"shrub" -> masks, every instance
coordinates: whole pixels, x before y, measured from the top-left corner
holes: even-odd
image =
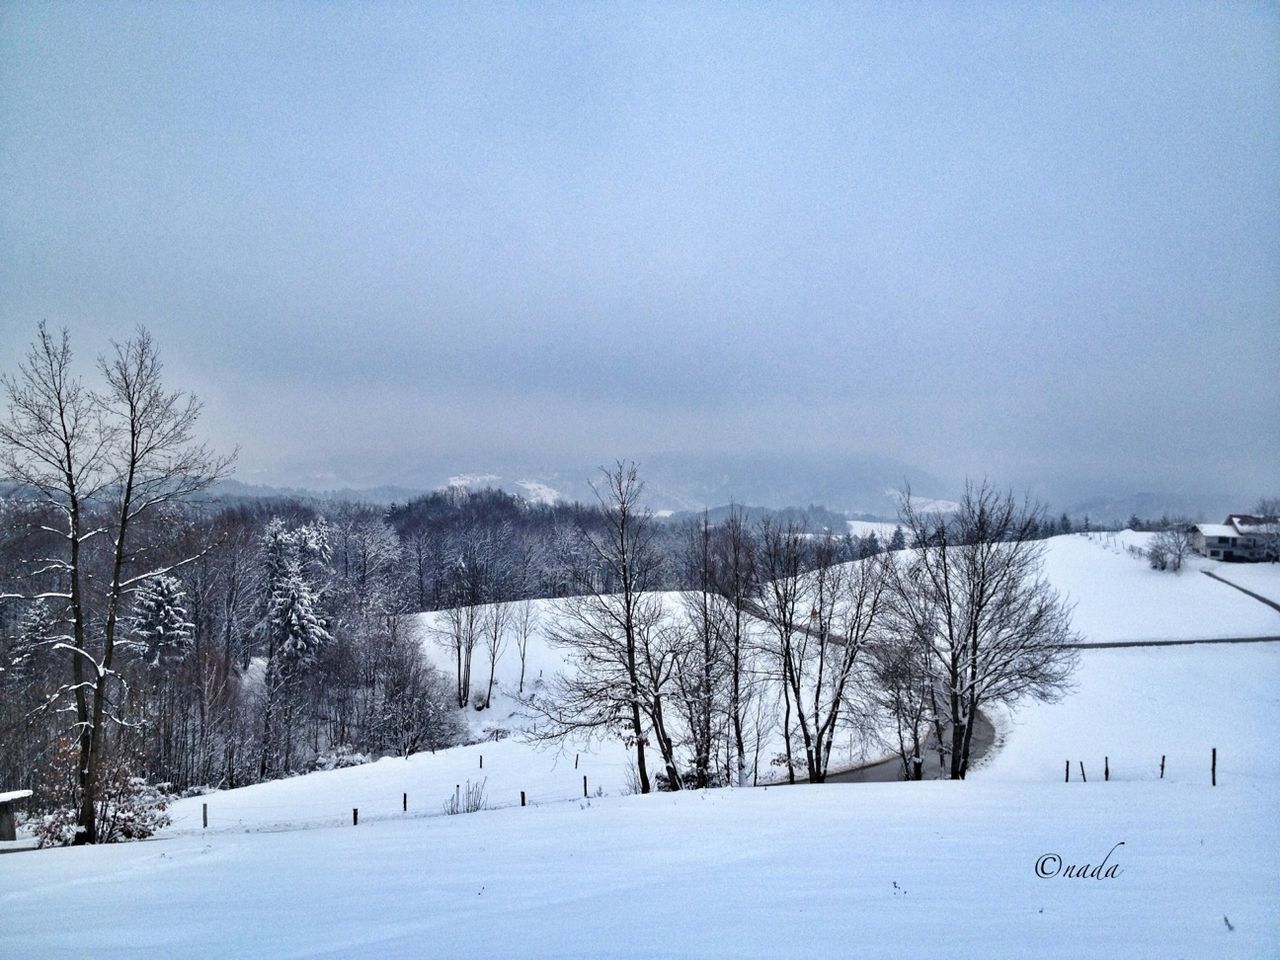
[[[373,758],[369,755],[355,750],[347,745],[340,745],[320,754],[308,764],[308,771],[324,771],[352,767],[371,762]]]
[[[140,777],[132,776],[123,763],[101,794],[98,806],[98,843],[111,843],[145,839],[172,823],[167,811],[167,798],[163,790],[168,784],[154,785]],[[69,845],[74,842],[78,833],[75,805],[63,805],[46,814],[33,818],[28,824],[41,847]]]
[[[447,815],[453,815],[476,812],[486,807],[485,786],[487,777],[475,784],[468,780],[464,790],[457,791],[443,805],[443,812]]]

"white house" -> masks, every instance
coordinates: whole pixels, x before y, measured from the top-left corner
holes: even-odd
[[[1210,558],[1231,561],[1253,562],[1277,559],[1277,549],[1280,544],[1280,518],[1272,516],[1263,517],[1244,514],[1230,514],[1222,524],[1197,523],[1193,529],[1193,545],[1197,553]]]

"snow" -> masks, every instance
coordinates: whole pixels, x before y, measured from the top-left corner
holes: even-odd
[[[914,508],[918,513],[954,513],[960,509],[960,503],[949,499],[924,497],[912,494],[911,501]],[[902,491],[892,488],[884,488],[884,494],[897,502],[902,499]]]
[[[1205,563],[1204,568],[1212,571],[1215,575],[1236,585],[1280,604],[1280,563]]]
[[[887,544],[899,524],[894,522],[855,520],[847,520],[848,529],[851,534],[861,538],[866,537],[874,533],[882,545]]]
[[[935,782],[728,790],[564,804],[424,820],[402,820],[279,834],[217,835],[99,848],[69,848],[8,856],[0,863],[4,953],[34,960],[75,955],[89,942],[96,960],[144,955],[198,958],[307,957],[763,957],[1132,957],[1232,958],[1274,955],[1280,938],[1275,861],[1280,839],[1268,792],[1249,784],[1218,787],[1149,783],[1025,784]],[[1121,840],[1110,861],[1121,868],[1114,879],[1037,878],[1033,865],[1048,852],[1075,864],[1097,863]]]
[[[1209,783],[1211,750],[1218,749],[1218,783],[1265,781],[1273,796],[1280,787],[1280,768],[1276,762],[1275,734],[1280,718],[1280,642],[1083,650],[1073,692],[1057,704],[1022,704],[1013,715],[996,717],[1002,744],[974,776],[982,780],[1051,782],[1063,780],[1065,760],[1072,760],[1072,781],[1079,778],[1078,762],[1083,760],[1089,781],[1102,780],[1104,756],[1109,757],[1112,781],[1150,781],[1158,779],[1161,755],[1167,756],[1166,781],[1191,784]]]
[[[444,489],[459,488],[465,489],[473,487],[493,485],[502,479],[497,475],[488,473],[480,474],[462,474],[449,477],[444,485]]]
[[[1126,531],[1116,534],[1075,534],[1051,538],[1046,543],[1044,573],[1047,579],[1075,605],[1073,622],[1088,644],[1149,640],[1177,640],[1280,635],[1280,612],[1202,574],[1199,558],[1192,557],[1180,573],[1153,570],[1145,560],[1130,553],[1126,548],[1145,549],[1153,535]]]
[[[538,480],[516,480],[516,485],[524,491],[525,499],[538,503],[550,505],[562,500],[562,496],[558,491],[546,484]]]
[[[1275,731],[1280,723],[1280,643],[1083,650],[1075,689],[1058,704],[1029,705],[997,716],[1000,747],[966,782],[842,784],[625,796],[630,755],[618,741],[570,745],[563,754],[508,738],[216,793],[174,803],[174,824],[155,842],[19,853],[0,857],[0,954],[42,959],[92,951],[95,958],[148,956],[233,957],[795,957],[1254,957],[1280,954],[1280,894]],[[1046,575],[1075,601],[1077,624],[1090,641],[1279,633],[1277,612],[1198,572],[1158,573],[1126,551],[1146,534],[1057,537],[1046,544]],[[491,710],[467,713],[476,736],[524,728],[514,690],[519,667],[513,641],[499,666],[499,690]],[[544,635],[556,604],[541,600],[526,679],[534,684],[564,663]],[[1039,878],[1034,865],[1047,852],[1077,864],[1097,864],[1112,849],[1113,879]],[[493,810],[455,816],[440,814],[455,785],[484,778]],[[1208,786],[1209,748],[1218,747],[1218,787]],[[1112,781],[1102,782],[1102,756],[1111,758]],[[423,615],[416,626],[426,637],[435,615]],[[1065,759],[1073,760],[1072,783],[1061,782]],[[200,827],[201,805],[208,803],[211,827]],[[1077,781],[1078,760],[1085,762],[1089,783]],[[479,647],[475,676],[488,673]],[[594,796],[581,798],[583,772]],[[426,644],[444,666],[446,651]]]
[[[0,804],[8,803],[24,799],[30,797],[34,791],[27,789],[23,789],[0,793]]]

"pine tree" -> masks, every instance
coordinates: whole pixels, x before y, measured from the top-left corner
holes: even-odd
[[[6,656],[0,662],[0,680],[18,683],[31,678],[37,671],[40,660],[40,648],[49,644],[57,638],[58,626],[48,602],[44,599],[38,599],[31,603],[18,623]]]
[[[873,530],[865,537],[860,542],[859,558],[862,559],[873,556],[878,555],[882,549],[876,532]]]
[[[889,545],[890,551],[896,551],[905,549],[906,545],[905,535],[902,527],[899,525],[895,527]]]
[[[178,579],[167,576],[156,576],[144,582],[135,593],[132,611],[128,624],[128,649],[153,669],[158,669],[163,665],[179,662],[190,653],[194,640],[194,625],[190,622],[185,604],[186,598]]]
[[[272,665],[280,678],[286,682],[308,671],[315,663],[321,648],[330,638],[321,618],[317,613],[314,595],[302,572],[300,563],[295,562],[287,568],[273,595],[268,615],[268,630],[273,634],[276,662]]]

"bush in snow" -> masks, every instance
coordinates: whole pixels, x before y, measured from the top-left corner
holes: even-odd
[[[149,784],[145,779],[133,775],[127,763],[122,760],[111,770],[100,788],[97,804],[97,839],[99,843],[123,842],[148,838],[172,822],[166,811],[168,797],[163,793],[168,784]],[[77,750],[75,742],[65,736],[60,742],[56,757],[47,769],[41,791],[47,795],[67,801],[42,815],[31,818],[28,825],[41,847],[70,845],[76,839],[78,799],[74,775]]]
[[[374,758],[367,754],[357,751],[346,745],[339,745],[338,747],[325,751],[315,758],[308,766],[308,771],[321,771],[338,769],[355,766],[371,762]]]
[[[1179,572],[1183,564],[1193,551],[1193,539],[1188,527],[1182,524],[1176,524],[1156,534],[1148,548],[1147,557],[1153,569]]]
[[[486,778],[475,784],[468,780],[464,790],[459,789],[442,806],[443,812],[447,815],[453,815],[476,812],[485,808],[487,804],[485,793]]]

